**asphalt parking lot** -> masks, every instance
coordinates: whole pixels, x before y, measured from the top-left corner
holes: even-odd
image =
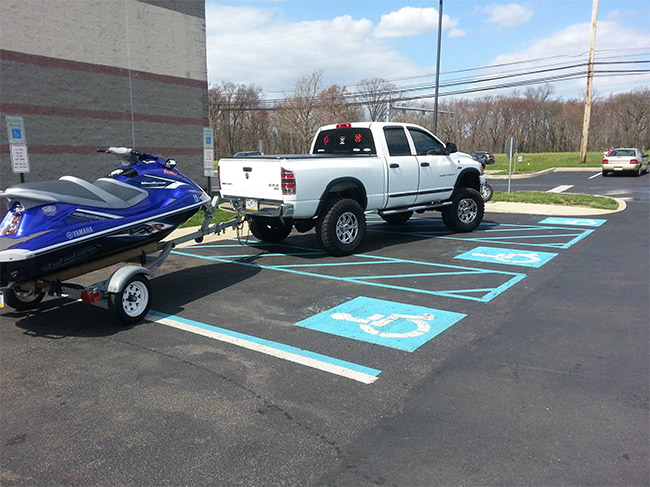
[[[477,231],[467,234],[450,234],[436,213],[419,215],[400,227],[387,226],[376,215],[368,215],[368,234],[361,253],[343,258],[330,258],[318,248],[314,234],[294,234],[275,246],[231,237],[177,249],[152,284],[155,293],[149,321],[134,327],[116,328],[108,311],[59,298],[48,300],[39,312],[23,314],[2,310],[0,483],[10,485],[588,485],[648,485],[648,413],[649,229],[648,178],[598,180],[572,174],[567,182],[602,195],[589,185],[604,185],[629,201],[626,211],[595,216],[559,216],[488,213]],[[553,187],[555,175],[528,183]]]

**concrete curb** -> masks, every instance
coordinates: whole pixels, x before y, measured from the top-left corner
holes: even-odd
[[[535,215],[566,216],[590,216],[601,215],[620,212],[626,209],[626,203],[623,199],[613,198],[618,204],[618,208],[614,210],[609,210],[575,206],[548,205],[528,203],[502,202],[496,202],[490,201],[485,204],[485,212],[496,213],[528,214]]]

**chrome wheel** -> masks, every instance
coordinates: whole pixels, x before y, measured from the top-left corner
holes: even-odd
[[[356,216],[351,212],[345,212],[338,218],[336,225],[336,235],[338,240],[342,243],[347,245],[353,242],[357,237],[359,230],[359,222]]]
[[[469,198],[465,198],[460,201],[458,205],[458,217],[461,222],[465,224],[468,224],[472,222],[476,219],[478,212],[478,207],[476,203],[473,199]]]

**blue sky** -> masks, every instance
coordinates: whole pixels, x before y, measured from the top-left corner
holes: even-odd
[[[403,87],[424,86],[423,91],[408,91],[409,95],[423,95],[431,91],[435,70],[439,0],[228,0],[224,1],[206,0],[206,19],[209,83],[214,84],[224,81],[260,86],[272,99],[292,90],[298,77],[320,70],[324,72],[324,83],[346,85],[353,92],[361,79],[383,78]],[[589,45],[592,0],[542,0],[532,1],[444,0],[441,69],[441,93],[498,85],[502,83],[577,72],[583,68],[567,66],[586,62]],[[629,63],[601,65],[601,70],[650,69],[650,0],[599,0],[596,61]],[[602,96],[650,85],[650,72],[635,75],[598,75],[594,83],[596,94]],[[564,98],[584,97],[586,78],[576,74],[574,79],[554,82],[555,95]],[[510,89],[480,91],[471,97],[507,93]],[[516,75],[502,80],[481,80],[505,75]],[[565,68],[531,75],[535,70]]]

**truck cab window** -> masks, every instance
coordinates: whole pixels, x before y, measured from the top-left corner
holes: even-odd
[[[390,156],[406,156],[411,155],[411,150],[404,129],[401,127],[385,127],[384,131]]]
[[[409,132],[415,144],[417,155],[442,155],[446,154],[445,146],[439,141],[428,134],[419,130],[409,128]]]
[[[376,154],[375,146],[371,130],[367,128],[336,128],[338,129],[324,130],[319,133],[315,143],[313,152],[316,154],[320,153],[331,154],[353,155],[357,154],[374,155]]]

